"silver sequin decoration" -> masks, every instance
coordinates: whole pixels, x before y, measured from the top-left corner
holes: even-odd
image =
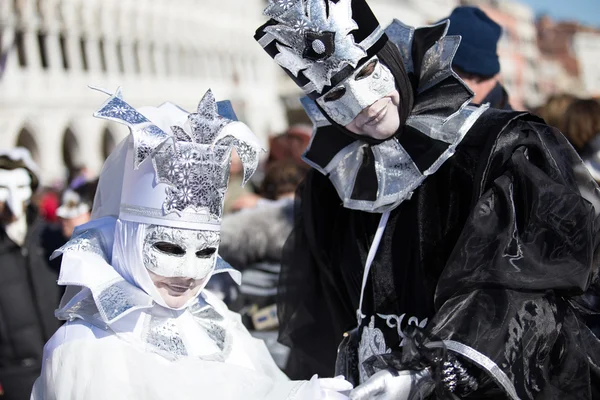
[[[198,324],[202,326],[209,337],[214,341],[220,352],[210,355],[201,357],[206,360],[223,361],[228,357],[231,351],[232,344],[232,340],[231,336],[221,324],[224,320],[224,317],[218,312],[200,296],[195,304],[189,308],[189,310]]]
[[[427,325],[428,319],[426,318],[419,321],[417,317],[410,317],[406,322],[405,326],[403,326],[404,319],[406,318],[406,313],[399,315],[388,315],[378,314],[379,317],[385,320],[388,327],[392,328],[396,328],[398,337],[401,341],[400,346],[404,345],[406,338],[404,331],[407,326],[411,325],[423,328]]]
[[[167,189],[167,196],[163,205],[164,214],[175,212],[180,213],[188,208],[199,212],[204,209],[208,210],[214,220],[219,220],[221,216],[224,197],[227,187],[229,171],[229,165],[228,160],[224,158],[229,156],[229,149],[219,146],[215,147],[216,152],[213,152],[210,145],[182,142],[178,142],[176,147],[170,143],[153,157],[154,167],[157,173],[158,181],[170,185]]]
[[[89,289],[83,289],[78,293],[63,307],[56,310],[55,315],[57,319],[62,320],[71,321],[77,319],[81,319],[89,322],[96,326],[103,328],[106,328],[106,323],[103,322],[93,297]]]
[[[216,250],[220,241],[220,233],[215,231],[202,231],[169,227],[157,225],[151,225],[146,232],[143,247],[143,259],[145,268],[161,276],[170,278],[175,277],[198,279],[205,278],[214,267],[217,256]],[[153,246],[160,242],[165,242],[179,246],[185,254],[177,255],[164,253]],[[215,249],[214,254],[206,257],[196,257],[196,252],[209,248]]]
[[[217,103],[211,90],[208,90],[200,102],[197,109],[197,113],[190,114],[188,118],[192,129],[193,142],[201,144],[212,144],[224,127],[233,121],[227,119],[219,115]]]
[[[322,54],[325,53],[326,49],[326,48],[323,42],[322,41],[317,39],[312,42],[312,47],[314,51],[318,54]]]
[[[166,357],[167,358],[174,359],[188,355],[186,348],[176,325],[171,318],[164,318],[155,316],[151,316],[149,320],[146,336],[146,343],[151,346],[152,350]]]
[[[300,1],[296,0],[269,0],[269,4],[262,14],[273,17],[275,16],[279,16],[283,13],[290,9],[291,7],[300,3]]]
[[[278,41],[277,48],[279,52],[274,59],[281,66],[297,76],[300,70],[315,86],[320,93],[324,87],[331,84],[331,78],[338,72],[348,65],[356,67],[361,58],[366,56],[366,51],[356,44],[350,32],[359,27],[352,18],[351,0],[340,0],[335,3],[329,0],[297,0],[295,4],[284,9],[279,2],[271,2],[264,13],[280,23],[268,27],[264,30]],[[315,61],[303,58],[303,54],[306,46],[305,37],[306,32],[331,32],[335,33],[333,54],[323,59]],[[329,18],[327,14],[327,5],[329,9]]]
[[[124,280],[120,280],[110,285],[101,291],[97,297],[97,306],[104,320],[108,323],[112,322],[116,318],[121,316],[125,313],[141,305],[140,304],[136,304],[135,297],[130,291],[133,289],[141,290],[134,287]]]
[[[379,328],[375,328],[374,323],[374,316],[372,316],[368,326],[364,326],[362,333],[358,351],[358,355],[360,382],[361,383],[365,382],[369,377],[367,372],[363,366],[364,361],[375,355],[391,353],[391,349],[387,347],[383,333]]]
[[[408,73],[414,72],[414,66],[412,58],[412,44],[415,28],[404,24],[395,18],[390,25],[385,30],[385,32],[391,42],[395,44],[399,50],[407,72]]]
[[[67,243],[57,250],[58,253],[77,252],[87,252],[99,255],[104,259],[107,260],[107,254],[103,245],[101,233],[95,230],[84,230],[79,233],[70,239]]]
[[[197,113],[188,114],[189,132],[183,127],[172,126],[169,134],[165,133],[120,98],[120,89],[93,115],[126,124],[130,128],[134,141],[134,169],[146,159],[151,157],[157,176],[157,181],[168,185],[162,211],[165,216],[174,212],[180,215],[185,211],[205,215],[210,214],[211,222],[218,223],[221,218],[224,196],[227,189],[231,151],[235,147],[243,163],[245,183],[255,171],[258,165],[261,148],[255,143],[249,143],[237,137],[235,129],[229,134],[221,135],[225,127],[234,121],[228,119],[218,114],[218,105],[211,90],[208,90],[198,105]]]
[[[136,168],[156,150],[170,136],[152,123],[144,116],[120,98],[120,88],[116,94],[109,99],[93,116],[118,122],[127,125],[130,129],[132,133],[134,141],[134,168]]]

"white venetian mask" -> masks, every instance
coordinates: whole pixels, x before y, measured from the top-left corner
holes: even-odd
[[[0,169],[0,201],[5,203],[10,209],[14,216],[18,219],[24,214],[25,207],[29,202],[32,195],[31,182],[31,177],[25,168],[18,168],[17,169],[11,170]]]
[[[152,225],[147,229],[144,241],[143,258],[145,268],[154,273],[163,277],[169,278],[182,277],[180,278],[202,279],[208,276],[213,269],[216,260],[218,247],[220,240],[220,233],[215,231],[202,231]]]
[[[319,105],[332,120],[343,126],[349,125],[361,111],[374,103],[378,100],[388,95],[396,90],[395,81],[391,71],[374,56],[351,75],[316,100]]]

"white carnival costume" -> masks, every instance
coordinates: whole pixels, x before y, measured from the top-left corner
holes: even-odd
[[[240,275],[217,255],[223,199],[227,187],[231,150],[235,147],[244,165],[244,182],[252,175],[258,164],[260,145],[247,126],[236,120],[228,102],[216,103],[210,90],[203,98],[196,113],[190,114],[168,102],[159,107],[136,110],[123,101],[119,89],[94,115],[126,124],[132,132],[111,154],[103,168],[90,222],[77,228],[71,240],[54,254],[63,256],[59,284],[68,286],[56,316],[67,321],[45,346],[42,374],[35,384],[32,394],[33,400],[106,399],[290,399],[346,398],[332,389],[344,390],[345,381],[316,379],[306,382],[289,381],[276,366],[263,343],[251,337],[242,324],[239,315],[229,311],[221,301],[202,289],[213,274],[227,272],[237,281]],[[167,306],[151,280],[148,270],[162,276],[203,279],[198,295],[177,310]],[[176,256],[162,253],[152,245],[160,241],[174,243],[185,249],[193,243],[200,244],[200,250]]]

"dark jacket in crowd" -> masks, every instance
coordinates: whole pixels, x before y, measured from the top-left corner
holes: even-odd
[[[498,82],[494,88],[488,94],[482,102],[482,104],[490,103],[490,107],[502,110],[513,110],[509,102],[509,98],[508,94],[502,85]]]
[[[57,284],[57,272],[49,267],[42,244],[42,233],[45,225],[37,216],[35,210],[29,209],[27,217],[30,222],[24,246],[20,247],[9,238],[3,229],[0,229],[0,380],[4,393],[1,400],[26,400],[30,398],[31,389],[41,370],[43,346],[61,324],[53,315],[59,303],[59,288]]]

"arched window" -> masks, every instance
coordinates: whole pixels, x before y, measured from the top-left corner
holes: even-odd
[[[102,151],[103,159],[106,160],[106,159],[114,149],[116,146],[116,141],[114,136],[108,128],[105,128],[102,137]]]
[[[27,60],[25,44],[24,36],[24,32],[21,30],[17,30],[15,34],[15,43],[16,45],[19,64],[22,67],[27,67]]]
[[[107,72],[107,65],[105,47],[105,43],[104,39],[101,38],[98,43],[99,48],[99,52],[101,68],[102,72]]]
[[[71,171],[83,167],[81,154],[79,144],[75,136],[69,127],[65,132],[63,138],[62,147],[62,151],[63,161],[66,167]]]
[[[89,68],[87,54],[87,46],[86,39],[82,37],[80,40],[80,52],[82,64],[82,67],[84,71],[88,71]]]
[[[136,41],[133,45],[134,67],[136,75],[141,73],[140,52],[139,54],[140,46],[138,41]]]
[[[117,44],[117,55],[119,72],[122,74],[125,72],[125,67],[123,49],[123,45],[121,41],[120,40]]]
[[[34,137],[31,133],[27,128],[23,128],[20,132],[17,138],[16,145],[18,147],[23,147],[29,150],[31,154],[34,161],[39,164],[40,162],[39,153],[39,149]]]
[[[47,51],[47,36],[45,32],[40,31],[37,36],[38,40],[38,45],[41,63],[42,68],[44,69],[48,69],[49,65],[49,61]]]
[[[67,41],[66,37],[64,33],[61,33],[59,36],[60,52],[61,50],[62,65],[65,70],[69,70],[69,61],[68,56]]]

